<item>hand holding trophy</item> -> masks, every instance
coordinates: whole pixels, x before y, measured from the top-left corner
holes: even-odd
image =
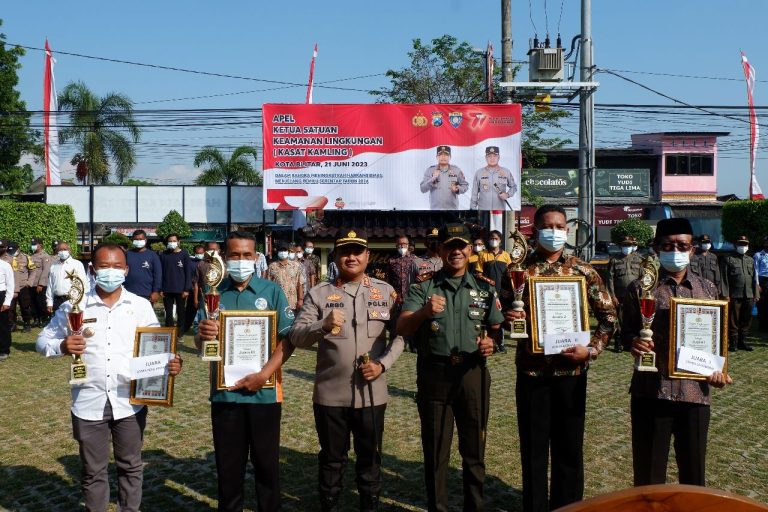
[[[207,319],[218,320],[220,311],[220,295],[217,290],[224,277],[224,265],[219,255],[212,251],[207,251],[205,257],[205,261],[209,264],[209,268],[205,275],[205,283],[208,287],[208,291],[204,295],[204,305]],[[221,342],[217,339],[212,340],[207,340],[202,342],[202,361],[221,361]]]
[[[72,304],[72,308],[68,314],[68,324],[71,334],[78,335],[82,334],[83,319],[84,313],[80,308],[80,304],[84,296],[84,283],[74,270],[66,273],[66,278],[73,282],[68,293],[68,300]],[[87,368],[86,364],[82,359],[81,355],[72,355],[72,359],[70,370],[70,385],[81,385],[87,382]]]
[[[639,331],[640,338],[644,341],[648,342],[652,341],[653,334],[651,327],[656,311],[656,302],[652,292],[655,288],[658,282],[658,271],[650,258],[645,258],[641,265],[641,284],[642,294],[640,300],[640,310],[642,318],[643,329]],[[656,355],[654,351],[650,351],[642,354],[636,358],[635,365],[635,370],[640,371],[657,372],[656,361]]]
[[[523,265],[528,253],[528,247],[526,239],[519,231],[515,230],[509,234],[512,241],[512,247],[510,251],[510,257],[512,262],[507,269],[507,273],[511,281],[514,296],[514,300],[512,304],[513,310],[519,312],[523,311],[524,304],[522,298],[526,282],[526,271]],[[519,338],[528,338],[525,319],[516,319],[511,322],[511,329],[507,337],[512,339]]]

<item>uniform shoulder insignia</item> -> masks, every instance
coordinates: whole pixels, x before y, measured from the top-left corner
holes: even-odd
[[[390,294],[390,296],[392,300],[396,300],[398,296],[397,292],[393,289]]]
[[[430,280],[434,276],[434,272],[430,271],[429,272],[425,272],[417,276],[416,279],[419,283],[424,282]]]

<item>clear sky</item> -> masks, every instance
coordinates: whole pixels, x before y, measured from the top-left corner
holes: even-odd
[[[320,45],[315,77],[316,83],[355,78],[325,85],[360,90],[314,89],[315,103],[367,103],[375,100],[364,91],[386,86],[385,70],[406,67],[412,38],[430,40],[447,33],[483,49],[490,39],[500,59],[500,2],[483,0],[297,1],[284,2],[246,1],[211,2],[202,0],[111,2],[86,0],[64,4],[52,1],[6,2],[1,15],[8,43],[42,47],[47,36],[54,50],[283,82],[306,83],[313,43]],[[744,105],[747,100],[738,50],[744,50],[758,73],[756,104],[768,105],[768,56],[765,51],[764,27],[768,14],[768,2],[749,0],[593,0],[593,30],[596,66],[620,71],[622,75],[688,103],[700,105]],[[256,108],[267,102],[304,102],[305,88],[251,80],[215,77],[58,55],[55,73],[58,90],[72,80],[82,80],[98,94],[114,91],[125,93],[144,109]],[[189,183],[198,172],[192,165],[195,152],[208,143],[227,150],[238,145],[258,143],[260,131],[258,113],[244,113],[231,120],[222,114],[219,125],[211,126],[211,116],[175,121],[167,114],[149,113],[139,117],[145,128],[134,175],[165,183]],[[608,112],[598,109],[595,122],[598,147],[628,146],[631,132],[694,130],[730,131],[732,135],[721,140],[719,193],[746,194],[748,182],[748,125],[744,122],[688,111],[684,115]],[[579,0],[529,0],[512,0],[514,60],[522,60],[535,30],[542,39],[548,29],[554,39],[559,28],[565,43],[580,31]],[[667,104],[672,102],[615,77],[601,72],[596,103]],[[42,110],[43,53],[30,50],[22,60],[19,87],[29,110]],[[758,179],[768,192],[768,158],[758,160]],[[577,133],[577,118],[565,121],[565,129]],[[69,161],[75,148],[63,147],[62,161]],[[665,74],[715,78],[689,78]]]

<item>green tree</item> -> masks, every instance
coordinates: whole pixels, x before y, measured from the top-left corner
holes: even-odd
[[[6,172],[19,176],[18,163],[23,152],[32,150],[35,143],[36,133],[30,127],[30,115],[27,111],[25,102],[21,100],[20,92],[16,89],[19,80],[17,72],[21,66],[18,60],[26,53],[21,47],[6,48],[5,35],[0,33],[0,111],[3,115],[0,115],[0,179],[4,183],[13,182],[17,178],[7,178],[3,176]]]
[[[71,159],[71,164],[76,166],[78,180],[84,183],[101,184],[109,183],[111,166],[116,180],[120,185],[129,177],[136,164],[136,154],[133,144],[138,143],[140,139],[140,129],[134,118],[133,103],[127,96],[117,93],[110,93],[100,98],[81,81],[69,83],[59,96],[59,109],[70,114],[69,124],[60,131],[61,142],[74,142],[78,148],[78,153]]]
[[[124,180],[123,185],[130,186],[153,186],[156,184],[149,181],[132,178],[131,178]]]
[[[26,192],[32,184],[34,180],[33,170],[30,164],[24,164],[26,165],[13,167],[0,171],[0,188],[3,192],[18,193]]]
[[[417,38],[413,40],[413,48],[409,55],[411,61],[409,66],[400,70],[387,70],[386,75],[390,78],[391,86],[371,93],[384,103],[468,103],[479,102],[484,95],[485,87],[483,71],[485,63],[483,56],[475,53],[468,42],[459,42],[454,36],[444,35],[426,44]],[[535,112],[532,104],[523,105],[522,132],[522,152],[527,168],[535,169],[546,162],[545,151],[558,148],[570,143],[569,139],[546,136],[547,129],[559,128],[560,120],[570,115],[568,111],[556,110],[545,112]],[[498,85],[501,75],[501,66],[495,66],[493,80],[495,97],[501,97],[502,92]],[[539,198],[531,196],[523,186],[522,196],[535,204]]]
[[[626,219],[616,224],[611,230],[611,241],[618,244],[623,238],[626,235],[632,236],[637,240],[638,246],[642,247],[644,246],[653,239],[654,235],[653,229],[644,221],[640,219]]]
[[[131,245],[131,240],[128,236],[116,231],[102,238],[102,243],[113,243],[119,245],[127,250]]]
[[[171,210],[163,219],[157,228],[157,235],[163,239],[170,234],[176,234],[181,239],[187,238],[191,236],[191,229],[188,223],[184,219],[180,213],[175,210]]]
[[[235,149],[228,159],[216,148],[207,145],[195,157],[194,164],[197,168],[207,163],[207,168],[196,178],[196,185],[209,186],[223,184],[230,186],[240,183],[251,185],[262,185],[262,177],[255,168],[255,164],[257,157],[257,151],[254,147],[246,146],[241,146]],[[253,156],[253,163],[248,157]]]

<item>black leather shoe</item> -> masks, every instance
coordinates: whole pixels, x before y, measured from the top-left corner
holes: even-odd
[[[738,349],[741,350],[743,350],[749,352],[753,351],[753,347],[745,343],[742,343],[738,345]]]

